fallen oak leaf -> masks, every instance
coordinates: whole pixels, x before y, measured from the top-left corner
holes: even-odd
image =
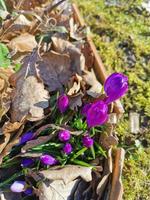
[[[48,93],[44,88],[44,86],[42,82],[39,82],[37,78],[33,76],[28,76],[21,84],[18,80],[16,87],[13,91],[12,101],[11,112],[11,119],[13,122],[18,121],[22,121],[26,116],[28,120],[32,121],[36,121],[41,119],[44,117],[44,113],[43,109],[48,107],[49,103],[48,102],[49,98],[49,94]]]
[[[40,61],[39,62],[37,68],[39,71],[40,76],[42,79],[45,85],[47,85],[50,92],[58,90],[63,90],[63,86],[67,84],[69,80],[72,75],[72,72],[70,66],[70,60],[69,56],[64,54],[60,54],[56,52],[52,51],[50,51],[42,56],[42,60]]]
[[[95,98],[97,98],[101,95],[102,89],[102,87],[101,83],[97,80],[95,73],[93,69],[91,69],[91,71],[84,70],[85,75],[83,75],[83,77],[86,83],[91,86],[91,88],[87,90],[87,94]]]

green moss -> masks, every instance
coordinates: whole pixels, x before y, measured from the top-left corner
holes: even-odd
[[[121,0],[116,2],[122,2],[117,6],[110,6],[106,5],[104,0],[77,0],[78,4],[86,22],[90,27],[92,32],[94,41],[104,64],[109,73],[116,71],[125,73],[129,78],[130,89],[127,95],[121,100],[124,106],[126,113],[116,129],[123,145],[126,146],[126,140],[129,138],[133,138],[133,142],[137,138],[142,142],[144,139],[146,142],[150,141],[148,137],[150,131],[146,130],[147,134],[143,135],[143,128],[141,133],[134,135],[131,134],[129,128],[129,120],[128,115],[130,111],[138,112],[143,120],[141,123],[141,127],[149,124],[148,119],[150,116],[150,47],[150,36],[149,32],[150,22],[150,14],[141,7],[142,0],[127,1]],[[126,157],[123,179],[125,191],[124,196],[124,200],[148,200],[150,192],[148,186],[149,171],[150,163],[149,164],[150,156],[147,149],[141,149],[132,151],[132,155],[127,154]]]

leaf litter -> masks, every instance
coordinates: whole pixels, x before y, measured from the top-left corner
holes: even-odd
[[[101,197],[111,186],[112,167],[113,163],[112,147],[117,145],[116,137],[110,133],[108,128],[107,133],[100,128],[89,130],[86,123],[81,117],[81,108],[85,102],[91,103],[97,99],[103,99],[104,96],[101,83],[98,81],[93,69],[94,61],[94,57],[86,38],[88,31],[88,27],[80,25],[74,17],[72,6],[66,0],[58,1],[35,0],[29,1],[6,1],[6,9],[1,22],[0,33],[0,140],[0,181],[2,176],[3,170],[2,166],[8,166],[8,171],[14,164],[16,159],[18,163],[23,158],[35,158],[34,169],[24,168],[20,172],[13,175],[17,178],[23,178],[33,185],[32,199],[48,200],[75,199],[101,199]],[[62,152],[63,145],[57,138],[58,132],[67,128],[71,134],[71,141],[74,145],[76,152],[69,157]],[[66,111],[66,116],[60,113],[57,108],[58,95],[68,94],[70,111]],[[92,150],[81,146],[81,134],[86,135],[88,131],[98,142]],[[39,159],[44,154],[49,153],[56,156],[59,161],[55,167],[43,166]],[[11,193],[6,193],[4,188],[11,184],[13,177],[11,177],[1,183],[2,189],[1,199],[12,200],[12,198],[20,198]],[[33,138],[20,145],[20,139],[25,133],[33,133]],[[116,196],[121,193],[114,189],[114,185],[119,184],[115,179],[113,174],[113,186],[110,192],[115,191]],[[120,181],[119,173],[122,170],[122,166],[114,172]],[[95,136],[95,131],[102,132],[101,137]],[[115,163],[116,167],[118,166],[118,159]],[[22,198],[26,197],[24,193],[20,197]],[[16,73],[16,66],[20,66]],[[104,150],[105,148],[108,156],[106,159],[106,154]],[[32,177],[37,182],[31,181]],[[121,185],[119,191],[123,190]],[[96,177],[94,178],[94,172]]]

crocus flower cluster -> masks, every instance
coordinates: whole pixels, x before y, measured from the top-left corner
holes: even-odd
[[[66,130],[60,130],[58,136],[59,140],[62,142],[66,142],[70,140],[71,136],[70,131]],[[68,155],[69,154],[72,152],[72,145],[70,143],[66,143],[63,148],[63,152]]]
[[[128,77],[120,73],[114,73],[108,77],[104,85],[104,89],[106,93],[107,96],[105,100],[99,100],[93,103],[87,104],[83,107],[82,112],[83,115],[86,116],[86,120],[89,128],[99,125],[101,125],[105,123],[107,121],[108,117],[108,104],[109,104],[123,96],[127,91],[128,89]]]
[[[60,112],[63,113],[68,109],[69,103],[69,99],[67,95],[65,94],[64,94],[60,96],[59,97],[57,101],[57,105]]]

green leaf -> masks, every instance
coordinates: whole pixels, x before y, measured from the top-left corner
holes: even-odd
[[[8,57],[9,51],[6,45],[2,43],[0,43],[0,67],[2,67],[7,68],[10,64],[10,59]]]
[[[19,71],[21,67],[21,63],[17,63],[14,68],[15,72],[18,72]]]
[[[72,161],[84,153],[87,149],[85,146],[84,148],[83,148],[76,153],[75,153],[71,159],[71,161]]]
[[[0,9],[6,11],[7,11],[7,10],[4,0],[0,0]]]
[[[76,164],[81,166],[90,167],[94,168],[95,167],[83,161],[75,159],[75,160],[72,161],[72,163]]]

